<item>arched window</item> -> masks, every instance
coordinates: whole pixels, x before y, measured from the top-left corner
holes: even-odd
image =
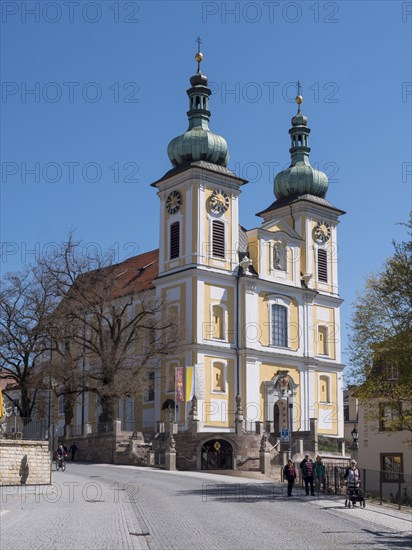
[[[319,402],[328,403],[330,402],[330,379],[329,377],[325,375],[321,375],[319,378]]]
[[[272,307],[272,345],[282,347],[288,347],[287,313],[287,309],[285,306],[274,304]]]
[[[223,340],[225,336],[225,326],[224,317],[225,311],[221,306],[217,305],[212,305],[212,320],[213,330],[212,334],[214,338]]]
[[[179,222],[173,222],[170,227],[170,259],[174,259],[179,257],[180,253],[180,226]]]
[[[321,355],[329,355],[328,348],[328,330],[327,326],[321,325],[319,325],[318,330],[318,354]]]
[[[226,392],[226,383],[225,368],[225,364],[221,362],[214,362],[212,365],[212,391],[217,392]]]

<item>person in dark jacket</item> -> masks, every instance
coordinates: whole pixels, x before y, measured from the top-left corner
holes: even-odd
[[[292,491],[295,481],[296,477],[296,473],[292,460],[289,459],[287,464],[284,468],[283,472],[284,476],[288,483],[288,496],[291,497],[292,495]]]
[[[316,493],[320,493],[321,486],[322,484],[324,494],[326,491],[326,470],[323,461],[322,457],[318,455],[315,462],[314,467],[315,479]]]
[[[309,488],[310,486],[311,495],[315,497],[314,488],[314,464],[310,457],[309,456],[303,464],[303,476],[305,483],[305,489],[306,495],[309,495]]]
[[[77,447],[76,442],[73,442],[69,449],[69,451],[71,454],[71,460],[74,461],[75,461],[75,456],[77,449]]]

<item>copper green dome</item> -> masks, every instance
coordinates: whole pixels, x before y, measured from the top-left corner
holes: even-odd
[[[189,128],[184,134],[172,139],[168,146],[168,155],[171,162],[174,167],[181,166],[188,162],[203,160],[215,164],[226,167],[229,161],[229,153],[226,140],[222,137],[212,132],[209,128],[209,121],[211,114],[209,110],[209,98],[211,91],[208,87],[207,77],[201,73],[199,67],[197,73],[190,78],[191,87],[187,91],[189,98],[189,110],[187,113],[189,121]]]
[[[309,160],[310,149],[308,145],[308,138],[310,130],[307,126],[307,117],[300,112],[300,103],[298,112],[292,119],[292,127],[289,131],[291,138],[291,163],[290,167],[277,174],[274,180],[274,192],[277,199],[294,195],[301,195],[308,194],[322,198],[325,197],[328,187],[328,178],[326,174],[312,167]]]

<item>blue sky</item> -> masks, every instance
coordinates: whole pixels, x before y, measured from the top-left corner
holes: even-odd
[[[169,141],[186,130],[187,88],[195,69],[196,35],[202,36],[203,67],[213,91],[211,129],[226,137],[231,155],[230,167],[251,182],[244,188],[240,203],[240,222],[248,229],[261,223],[254,215],[273,202],[273,174],[289,164],[289,122],[295,111],[293,82],[302,81],[304,101],[302,111],[309,117],[311,161],[331,176],[327,198],[337,207],[346,211],[339,227],[340,289],[343,298],[342,339],[346,345],[346,325],[356,291],[362,289],[364,275],[377,270],[392,251],[391,240],[405,238],[405,230],[396,223],[406,221],[411,205],[411,106],[412,102],[411,47],[412,2],[382,2],[194,2],[89,2],[83,0],[62,2],[1,2],[1,236],[1,274],[17,269],[64,238],[69,228],[75,228],[77,237],[89,245],[113,249],[118,260],[158,247],[159,208],[156,193],[150,185],[171,167],[166,153]]]

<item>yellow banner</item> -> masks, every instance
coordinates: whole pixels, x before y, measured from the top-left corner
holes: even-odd
[[[5,411],[3,401],[2,391],[0,387],[0,418],[1,418],[5,415]]]
[[[193,398],[194,394],[195,378],[194,367],[186,367],[186,382],[185,386],[186,402],[191,401]]]

